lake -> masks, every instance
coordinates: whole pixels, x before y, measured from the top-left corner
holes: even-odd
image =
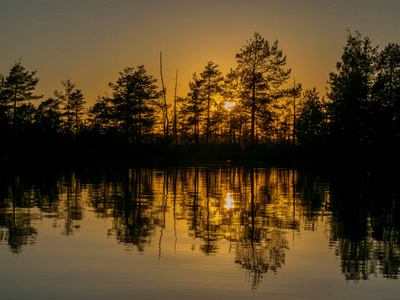
[[[34,167],[4,170],[0,172],[0,291],[2,299],[269,299],[396,299],[400,296],[400,236],[399,177],[376,170],[360,170],[343,167],[334,168],[249,166],[245,165],[171,166],[153,166],[137,167],[124,165],[99,167],[41,168]]]

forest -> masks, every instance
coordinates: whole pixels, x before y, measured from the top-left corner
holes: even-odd
[[[182,158],[189,157],[235,159],[271,157],[275,158],[348,156],[368,159],[375,155],[395,157],[398,150],[395,146],[400,143],[400,45],[395,43],[388,43],[382,50],[372,44],[370,38],[349,31],[342,55],[330,74],[325,93],[321,95],[315,88],[303,90],[302,85],[291,78],[291,69],[286,66],[286,58],[277,41],[271,43],[257,33],[242,46],[236,56],[237,65],[226,74],[222,74],[218,65],[212,61],[207,62],[204,69],[194,73],[189,84],[189,93],[185,96],[177,96],[178,69],[172,101],[168,101],[162,75],[161,55],[160,60],[161,85],[142,65],[123,69],[114,83],[109,83],[110,95],[99,96],[92,106],[87,106],[83,91],[70,79],[61,81],[62,89],[55,90],[53,97],[44,99],[43,95],[36,95],[35,89],[39,81],[35,71],[27,71],[20,60],[16,61],[7,75],[0,74],[0,158],[5,159],[35,158],[80,159],[96,158],[103,159]]]

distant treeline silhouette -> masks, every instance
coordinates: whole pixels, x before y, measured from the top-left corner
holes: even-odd
[[[381,51],[371,45],[371,40],[357,32],[353,34],[349,32],[341,59],[336,66],[336,71],[329,74],[327,97],[321,97],[316,88],[303,91],[302,85],[290,80],[291,69],[286,69],[286,59],[276,40],[272,45],[258,33],[244,45],[236,56],[237,66],[224,76],[215,63],[210,60],[200,73],[194,73],[189,86],[190,92],[184,97],[177,96],[176,85],[172,104],[166,103],[166,90],[163,84],[161,90],[156,84],[157,80],[146,72],[144,65],[124,68],[115,83],[109,83],[112,94],[99,97],[93,105],[87,108],[83,92],[69,79],[62,82],[62,90],[54,92],[54,96],[34,106],[33,101],[44,97],[33,93],[38,82],[35,72],[26,71],[20,60],[15,63],[7,76],[0,75],[0,138],[5,146],[0,151],[1,156],[30,153],[44,149],[47,154],[85,153],[91,155],[98,153],[123,154],[135,153],[147,157],[179,155],[190,150],[204,149],[205,155],[217,152],[236,155],[242,151],[253,152],[275,149],[290,154],[293,148],[299,153],[344,152],[339,150],[348,150],[354,155],[361,151],[386,153],[387,148],[395,154],[393,147],[400,139],[400,45],[390,43]]]

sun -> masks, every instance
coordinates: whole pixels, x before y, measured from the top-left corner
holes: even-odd
[[[234,107],[236,104],[236,102],[227,102],[224,107],[225,107],[226,110],[230,112],[232,107]]]
[[[226,199],[226,203],[225,208],[229,210],[230,209],[234,208],[234,201],[231,197],[230,193],[228,192]]]

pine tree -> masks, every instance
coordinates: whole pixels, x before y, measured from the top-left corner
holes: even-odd
[[[0,135],[4,134],[9,131],[9,111],[8,100],[6,94],[5,82],[5,78],[1,73],[0,75]]]
[[[208,144],[210,139],[210,130],[211,124],[210,113],[211,109],[215,104],[215,98],[222,90],[222,85],[223,79],[222,72],[218,70],[218,66],[211,61],[205,66],[204,71],[200,75],[201,80],[203,87],[202,85],[203,92],[206,96],[206,144]]]
[[[186,102],[184,107],[184,111],[188,116],[188,125],[194,128],[194,134],[195,144],[199,146],[199,137],[200,125],[204,117],[204,113],[206,109],[205,105],[205,101],[206,97],[202,88],[204,82],[195,72],[192,77],[192,81],[189,83],[189,87],[190,91],[188,94],[187,102]]]
[[[81,90],[77,89],[70,95],[69,110],[71,111],[74,121],[75,133],[78,133],[81,125],[84,108],[84,106],[86,102],[83,95]]]
[[[142,140],[143,133],[150,131],[155,121],[155,109],[154,109],[156,102],[160,97],[160,93],[157,91],[156,80],[152,75],[148,75],[143,65],[141,65],[136,68],[132,67],[125,68],[123,72],[120,72],[120,76],[115,84],[111,83],[109,85],[113,90],[113,92],[111,100],[114,107],[114,116],[119,124],[122,126],[127,142],[129,142],[133,132],[136,142],[140,144]]]
[[[283,95],[280,89],[289,77],[291,70],[283,70],[286,63],[286,58],[278,47],[278,41],[275,41],[271,47],[268,41],[263,38],[259,33],[254,33],[254,40],[251,40],[239,50],[241,51],[235,56],[238,64],[236,71],[240,77],[242,88],[241,100],[250,113],[251,131],[251,146],[254,147],[255,141],[255,133],[257,118],[261,111],[266,109],[266,106],[280,98]]]
[[[325,132],[326,120],[324,100],[320,98],[319,94],[316,90],[316,87],[311,90],[305,90],[301,104],[299,107],[299,115],[296,123],[297,130],[296,135],[302,145],[309,146],[313,146],[321,144],[325,136]]]
[[[332,142],[338,145],[346,145],[348,148],[361,143],[366,143],[370,140],[371,126],[370,105],[373,98],[373,85],[376,72],[377,47],[372,47],[369,37],[362,38],[360,33],[356,32],[355,36],[349,33],[341,60],[336,66],[337,71],[330,73],[329,88],[327,95],[330,100],[329,107]]]
[[[64,104],[64,116],[66,116],[67,121],[67,125],[66,130],[69,135],[72,132],[71,127],[71,121],[73,117],[73,114],[71,110],[71,96],[74,92],[76,85],[72,83],[70,79],[65,80],[67,81],[61,81],[62,84],[64,88],[64,91],[57,91],[59,90],[54,91],[54,95],[60,102]]]
[[[60,101],[56,99],[50,98],[40,103],[35,113],[35,118],[34,116],[36,126],[39,130],[39,132],[47,134],[54,134],[58,133],[61,128],[62,120],[62,115],[60,107]]]
[[[373,93],[372,114],[374,121],[373,140],[378,143],[397,143],[400,139],[400,45],[391,43],[389,43],[379,54],[377,63],[376,78],[373,88]]]
[[[34,95],[33,93],[39,80],[37,77],[34,77],[37,71],[31,71],[33,72],[26,71],[19,59],[14,65],[11,69],[9,74],[6,78],[3,84],[4,86],[4,93],[6,101],[12,105],[12,121],[14,133],[17,129],[17,125],[16,123],[17,117],[17,106],[19,102],[35,100],[42,98],[43,96]]]

